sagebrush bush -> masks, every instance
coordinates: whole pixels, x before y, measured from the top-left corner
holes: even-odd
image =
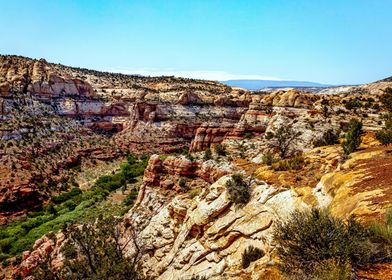
[[[319,263],[314,266],[314,270],[313,275],[316,277],[312,279],[323,280],[348,280],[352,279],[352,267],[349,261],[348,260],[344,261],[343,261],[336,259],[330,259],[326,260]]]
[[[379,248],[377,256],[378,260],[390,260],[392,257],[392,209],[388,209],[385,215],[384,221],[371,223],[370,226],[371,238],[373,242],[377,243]]]
[[[243,268],[247,268],[251,263],[261,258],[265,255],[265,253],[262,249],[254,247],[255,246],[249,246],[249,247],[245,249],[245,250],[242,254],[242,266]]]
[[[348,262],[352,265],[358,265],[363,264],[371,260],[374,253],[374,249],[369,239],[369,231],[352,219],[345,221],[333,217],[327,210],[315,209],[305,211],[297,211],[293,212],[287,221],[278,223],[274,230],[274,239],[277,245],[277,251],[281,261],[281,272],[291,275],[302,273],[314,275],[314,265],[328,261],[332,261],[341,264]]]
[[[266,151],[262,157],[262,162],[265,164],[270,166],[278,160],[275,157],[274,153],[270,152],[272,151],[267,151],[267,153]]]
[[[281,160],[276,163],[273,163],[272,165],[272,169],[276,171],[298,170],[302,169],[305,163],[305,160],[301,153],[289,159]]]
[[[226,185],[228,197],[229,200],[236,204],[245,204],[250,200],[251,194],[251,190],[250,185],[246,182],[241,174],[232,174],[231,179],[227,181]]]

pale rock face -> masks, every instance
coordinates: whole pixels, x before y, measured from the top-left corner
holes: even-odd
[[[265,132],[266,129],[268,125],[271,120],[271,115],[268,114],[264,112],[264,107],[259,104],[257,104],[251,103],[248,110],[242,116],[237,126],[241,126],[248,129],[252,128],[250,129],[256,132]]]
[[[241,262],[242,252],[251,245],[261,248],[266,252],[266,256],[257,262],[265,263],[271,260],[270,254],[272,238],[272,229],[274,221],[286,218],[294,210],[308,207],[290,190],[279,190],[262,182],[253,183],[252,199],[247,204],[241,207],[233,204],[228,200],[225,185],[231,176],[223,176],[197,197],[191,200],[185,195],[178,196],[160,210],[150,221],[140,234],[140,238],[148,247],[153,254],[143,258],[143,268],[146,273],[160,279],[186,279],[196,275],[205,276],[209,279],[227,279],[228,275],[234,276],[241,273]]]
[[[318,203],[319,207],[324,208],[328,207],[332,200],[332,196],[331,196],[326,192],[323,180],[321,180],[317,185],[312,191],[312,192]],[[324,178],[325,180],[325,177]]]
[[[313,149],[315,140],[323,137],[323,133],[330,129],[334,131],[340,131],[342,122],[341,118],[334,116],[330,116],[328,120],[321,115],[320,114],[314,115],[305,110],[299,109],[293,109],[277,110],[276,114],[271,118],[266,130],[266,132],[270,132],[274,133],[279,127],[285,124],[291,124],[295,132],[300,132],[300,136],[295,140],[295,145],[298,150],[307,151]]]
[[[302,93],[294,89],[284,90],[276,91],[267,96],[263,98],[263,103],[278,107],[289,107],[306,108],[311,107],[313,103],[319,99],[320,97],[314,94],[308,94]]]

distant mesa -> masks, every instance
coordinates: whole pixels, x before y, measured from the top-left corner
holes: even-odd
[[[266,88],[283,88],[287,87],[298,88],[305,88],[310,87],[308,88],[316,87],[320,88],[331,87],[331,85],[322,84],[313,82],[301,81],[295,81],[273,80],[228,80],[226,81],[221,81],[221,83],[234,87],[238,87],[250,90],[258,90]]]

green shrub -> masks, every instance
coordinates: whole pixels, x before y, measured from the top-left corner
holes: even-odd
[[[383,129],[383,130],[377,132],[376,135],[376,139],[382,144],[386,146],[392,143],[392,130],[387,130]]]
[[[10,238],[7,238],[0,240],[0,250],[1,252],[6,254],[10,252],[10,250],[12,247],[12,243],[14,242],[14,238],[12,237],[8,237]]]
[[[251,190],[250,185],[246,183],[242,175],[240,174],[233,174],[229,180],[227,181],[226,185],[228,197],[229,200],[236,204],[245,204],[250,200],[251,194]]]
[[[127,206],[131,206],[136,198],[137,198],[138,195],[138,191],[136,189],[132,189],[131,193],[127,195],[128,196],[124,199],[123,204]]]
[[[214,146],[215,153],[220,156],[226,156],[227,153],[226,150],[225,146],[221,144],[218,144]]]
[[[392,209],[388,209],[385,215],[385,217],[384,221],[380,222],[373,222],[370,226],[370,230],[372,234],[372,240],[380,245],[379,259],[384,260],[392,258]]]
[[[123,186],[126,182],[125,177],[123,172],[112,175],[102,176],[98,178],[94,185],[94,187],[99,187],[106,190],[111,191],[115,190]]]
[[[195,197],[200,194],[200,189],[196,188],[198,189],[192,189],[189,193],[189,198],[193,199]]]
[[[135,155],[131,154],[130,153],[127,157],[127,163],[131,165],[135,164],[137,160],[137,157]]]
[[[263,250],[252,246],[248,246],[250,247],[246,248],[242,255],[242,267],[245,268],[249,267],[250,263],[251,263],[263,257],[265,254]]]
[[[270,132],[267,132],[264,136],[264,137],[266,140],[270,140],[274,137],[274,133],[273,133],[269,131]]]
[[[277,245],[277,251],[281,261],[281,269],[284,273],[291,274],[296,274],[302,272],[306,274],[313,275],[315,265],[327,261],[332,260],[341,264],[349,262],[353,265],[358,265],[363,264],[372,259],[374,252],[373,247],[369,240],[369,232],[352,219],[345,221],[333,217],[327,210],[314,209],[306,211],[294,211],[286,222],[278,222],[274,230],[274,238]]]
[[[252,138],[253,136],[254,135],[250,132],[246,132],[244,135],[244,139],[248,139],[248,140]]]
[[[348,130],[345,136],[345,140],[342,144],[343,149],[345,154],[348,155],[357,150],[361,143],[362,127],[362,123],[356,119],[353,119],[350,121],[350,125]]]
[[[316,264],[314,265],[312,276],[315,277],[311,279],[324,280],[349,280],[353,279],[351,273],[352,269],[351,265],[349,261],[341,261],[337,259],[329,259]],[[303,279],[307,279],[305,274]]]
[[[356,99],[351,99],[347,101],[344,105],[347,110],[351,110],[362,107],[362,105],[360,101]]]
[[[181,178],[179,181],[179,185],[182,191],[184,192],[188,191],[189,187],[188,189],[187,183],[185,179]]]
[[[8,262],[10,261],[4,260],[2,262],[2,267],[4,268],[8,266],[9,266],[10,263]]]
[[[384,90],[384,94],[381,96],[380,100],[385,110],[389,111],[387,112],[392,112],[392,88],[389,88],[389,87]]]
[[[384,128],[376,133],[376,139],[382,143],[384,145],[388,145],[392,143],[392,113],[389,113],[383,117],[385,121],[385,125]]]
[[[48,214],[57,214],[57,211],[52,203],[50,203],[44,206],[44,211]]]
[[[187,156],[189,155],[189,148],[187,147],[183,147],[181,150],[181,154]]]
[[[278,160],[275,157],[274,153],[270,151],[267,151],[262,157],[262,162],[265,164],[270,166]]]
[[[212,159],[212,153],[210,148],[208,148],[204,151],[203,160],[204,160],[206,161]]]
[[[76,188],[72,188],[71,191],[67,192],[64,192],[57,196],[52,197],[52,202],[56,204],[59,204],[68,200],[73,197],[78,195],[82,193],[82,192],[79,188],[75,187]]]
[[[70,210],[74,210],[76,208],[77,204],[76,202],[72,200],[69,200],[65,202],[64,205],[66,207]]]
[[[159,158],[162,162],[166,160],[169,156],[170,155],[160,155]]]

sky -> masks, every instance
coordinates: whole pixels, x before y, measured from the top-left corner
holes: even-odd
[[[142,0],[138,1],[104,0],[0,0],[0,54],[14,54],[37,58],[44,58],[48,61],[67,65],[108,71],[149,75],[171,75],[218,80],[239,79],[268,79],[310,81],[331,84],[357,84],[375,81],[392,75],[392,0],[194,0]]]

